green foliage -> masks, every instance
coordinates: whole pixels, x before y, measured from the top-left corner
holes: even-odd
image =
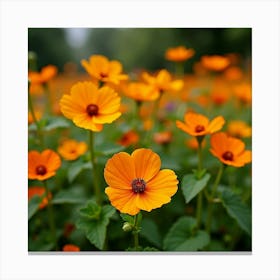
[[[39,205],[42,199],[42,198],[37,195],[36,195],[30,199],[28,203],[28,220],[32,218],[32,216],[36,213],[39,208]]]
[[[191,217],[180,217],[173,225],[168,232],[163,242],[164,250],[171,251],[195,251],[200,250],[207,246],[210,240],[209,235],[204,231],[200,230],[196,230],[196,220]]]
[[[181,183],[183,194],[185,198],[186,203],[188,203],[201,191],[205,188],[210,178],[211,177],[209,173],[205,173],[202,178],[198,179],[196,178],[198,177],[194,174],[189,174],[184,176]]]
[[[242,201],[239,196],[234,193],[230,190],[225,188],[223,188],[220,192],[222,203],[222,204],[225,208],[226,209],[228,214],[237,221],[238,225],[246,232],[250,235],[251,235],[252,225],[252,220],[251,211],[249,207],[244,203]]]
[[[85,232],[86,236],[90,242],[96,246],[99,250],[103,250],[105,242],[107,229],[108,224],[110,219],[114,214],[116,210],[112,206],[108,205],[102,206],[97,205],[95,201],[89,201],[85,207],[80,209],[80,216],[76,224],[77,228],[82,230]]]
[[[84,162],[78,161],[73,163],[72,163],[68,170],[67,178],[71,184],[79,174],[84,170],[91,169],[92,167],[91,162]]]
[[[83,193],[81,192],[76,188],[71,188],[73,189],[66,190],[62,190],[56,194],[55,195],[52,200],[52,203],[55,204],[68,204],[66,203],[73,204],[77,204],[82,203],[85,201],[85,197]]]

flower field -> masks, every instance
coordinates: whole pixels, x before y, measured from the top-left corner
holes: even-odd
[[[170,67],[144,70],[135,64],[134,69],[126,72],[123,61],[93,51],[89,57],[79,57],[81,70],[71,61],[61,71],[56,64],[50,63],[38,68],[37,63],[40,58],[35,53],[29,52],[28,91],[28,246],[29,252],[48,251],[75,252],[79,251],[144,252],[150,251],[177,252],[251,251],[252,215],[251,211],[252,197],[252,109],[251,58],[242,56],[238,52],[209,54],[205,48],[203,55],[196,56],[196,49],[185,45],[174,45],[170,41],[170,46],[163,51],[160,58]],[[192,71],[185,71],[189,65]]]

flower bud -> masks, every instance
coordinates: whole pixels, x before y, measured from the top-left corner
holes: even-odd
[[[122,229],[124,230],[122,231],[128,232],[132,231],[133,227],[129,222],[125,222],[123,225]]]

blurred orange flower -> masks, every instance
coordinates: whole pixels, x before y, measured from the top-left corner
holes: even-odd
[[[224,77],[229,81],[237,81],[241,79],[242,79],[243,75],[242,69],[236,66],[232,66],[228,68],[224,71]]]
[[[40,110],[35,110],[34,112],[36,120],[39,121],[41,119],[42,115],[42,111]],[[33,116],[32,115],[30,111],[28,113],[28,124],[30,124],[34,122]]]
[[[161,165],[161,161],[159,156],[151,150],[142,148],[136,150],[130,155],[124,152],[117,153],[107,161],[104,172],[104,176],[108,186],[105,190],[105,192],[108,196],[111,204],[121,212],[131,215],[136,215],[141,210],[150,211],[163,205],[170,202],[172,197],[176,192],[178,188],[178,182],[176,174],[171,170],[168,169],[160,170]]]
[[[138,143],[139,139],[139,136],[135,131],[131,130],[129,131],[128,131],[124,134],[122,136],[118,141],[119,144],[123,146],[127,147],[131,145],[133,145],[137,143]]]
[[[203,67],[209,70],[216,71],[221,71],[228,67],[230,64],[230,59],[227,57],[219,55],[204,55],[206,56],[202,56],[201,61]]]
[[[84,59],[81,61],[82,66],[84,67],[88,74],[94,78],[94,80],[99,81],[106,83],[111,83],[115,85],[118,85],[121,81],[126,80],[128,79],[128,75],[122,74],[122,64],[118,61],[115,60],[109,61],[108,58],[102,55],[92,55],[89,59],[89,61],[88,61]]]
[[[211,146],[210,151],[214,156],[218,158],[221,162],[227,165],[229,165],[237,167],[241,167],[248,163],[250,163],[252,159],[252,155],[250,150],[245,150],[245,144],[240,139],[228,136],[227,134],[223,132],[219,132],[211,136],[210,141]]]
[[[169,48],[167,49],[165,53],[165,58],[170,61],[179,62],[181,62],[187,60],[192,57],[193,57],[194,53],[195,53],[193,49],[189,49],[183,46],[177,46],[179,47]]]
[[[201,114],[198,114],[194,112],[187,112],[184,117],[184,123],[178,120],[176,121],[176,125],[177,127],[190,135],[195,136],[202,136],[207,134],[211,134],[215,132],[216,132],[222,128],[225,122],[224,118],[221,116],[216,117],[211,121],[210,122],[208,118]]]
[[[35,195],[36,195],[43,198],[40,204],[39,205],[39,209],[43,209],[47,205],[49,200],[52,198],[52,195],[49,191],[48,199],[45,195],[45,191],[46,192],[44,187],[38,186],[33,186],[28,188],[28,200],[32,199]]]
[[[198,143],[197,139],[194,137],[191,138],[186,140],[185,142],[186,146],[194,150],[197,150],[199,146]],[[201,144],[202,147],[205,147],[206,143],[205,139],[204,138]]]
[[[56,76],[58,71],[57,67],[53,65],[48,65],[44,67],[43,67],[40,72],[37,72],[31,71],[28,73],[28,77],[31,82],[31,84],[42,84],[46,83]]]
[[[156,143],[161,145],[165,145],[170,143],[172,140],[172,135],[171,131],[162,131],[164,132],[160,132],[154,133],[153,138],[155,142]]]
[[[178,91],[182,89],[184,84],[182,80],[173,80],[171,75],[167,70],[163,69],[158,72],[158,73],[154,75],[151,75],[145,71],[142,75],[143,80],[150,85],[151,85],[160,93],[167,91]]]
[[[252,100],[252,96],[251,85],[248,83],[241,83],[243,84],[236,85],[233,89],[233,91],[235,95],[238,99],[238,100],[247,105],[251,105]]]
[[[230,136],[231,136],[239,138],[243,138],[250,137],[252,134],[252,128],[249,126],[243,121],[239,120],[234,120],[236,121],[230,121],[228,124],[227,132],[228,132]]]
[[[62,250],[65,251],[72,252],[76,252],[80,251],[80,248],[77,246],[73,244],[66,244],[64,245]]]
[[[33,150],[28,153],[28,178],[30,179],[45,180],[49,178],[54,176],[56,173],[57,169],[59,169],[61,165],[61,160],[58,154],[53,151],[49,149],[47,149],[40,153],[37,151]]]
[[[156,100],[159,96],[159,92],[152,86],[144,83],[138,82],[132,82],[128,84],[123,88],[125,95],[138,101],[151,101]]]
[[[66,160],[74,160],[78,158],[80,156],[84,154],[87,150],[87,144],[84,142],[79,142],[73,139],[66,139],[68,140],[64,140],[58,148],[58,153]]]
[[[103,124],[107,123],[111,123],[115,120],[120,117],[121,113],[119,112],[120,106],[120,98],[116,92],[109,87],[105,86],[99,89],[96,85],[91,82],[77,82],[71,89],[70,95],[65,95],[61,98],[60,103],[60,107],[62,112],[64,116],[72,120],[77,126],[94,131],[101,131],[103,128]]]

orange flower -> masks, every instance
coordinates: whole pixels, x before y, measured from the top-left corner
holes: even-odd
[[[161,93],[167,91],[178,91],[182,89],[184,84],[182,80],[172,80],[172,76],[171,75],[167,70],[163,69],[164,70],[160,70],[157,74],[153,76],[145,72],[142,75],[143,80],[154,87],[159,93]]]
[[[238,99],[239,100],[243,103],[249,105],[251,105],[252,99],[251,85],[247,83],[242,83],[244,84],[240,84],[234,87],[233,90],[235,95]]]
[[[80,251],[80,248],[78,246],[71,244],[67,244],[63,246],[63,251],[76,252]]]
[[[33,150],[28,153],[28,178],[30,179],[45,180],[55,175],[57,170],[61,165],[61,160],[58,154],[53,151],[49,149],[47,149],[40,153],[37,151]]]
[[[236,66],[232,66],[225,70],[224,75],[227,80],[232,81],[236,81],[240,80],[243,76],[242,68],[241,70],[240,68]]]
[[[178,182],[176,174],[172,170],[166,169],[160,170],[161,162],[160,157],[150,149],[141,148],[136,150],[130,155],[124,152],[117,153],[112,158],[107,161],[104,172],[104,176],[106,181],[109,186],[105,189],[105,193],[108,195],[111,204],[121,212],[131,215],[136,215],[141,210],[150,211],[153,209],[161,207],[162,205],[170,202],[172,197],[176,192],[178,188]]]
[[[94,131],[101,131],[103,128],[103,124],[107,123],[111,123],[118,118],[122,114],[119,112],[120,104],[120,98],[116,92],[111,88],[106,86],[99,89],[96,85],[91,82],[77,82],[71,89],[70,95],[64,95],[60,101],[60,107],[63,114],[68,118],[72,120],[77,126]]]
[[[164,145],[169,144],[172,140],[172,133],[169,131],[162,131],[164,132],[160,132],[154,133],[153,137],[154,141],[158,144]]]
[[[229,122],[227,132],[228,130],[229,135],[234,137],[241,138],[250,137],[252,133],[252,128],[249,126],[243,121],[235,120],[237,121],[233,121]]]
[[[84,142],[77,142],[76,140],[72,139],[66,139],[68,140],[64,140],[60,146],[58,147],[58,151],[61,156],[66,160],[74,160],[78,158],[80,156],[84,154],[87,150],[87,144]]]
[[[35,195],[36,195],[43,198],[40,204],[39,205],[39,209],[43,209],[47,205],[49,200],[50,200],[52,196],[50,192],[49,191],[48,199],[45,195],[45,191],[46,192],[44,187],[37,186],[33,186],[28,188],[28,200],[32,199]]]
[[[194,50],[192,49],[187,49],[186,47],[182,46],[177,46],[179,47],[169,48],[165,53],[165,57],[167,60],[177,62],[181,62],[187,60],[192,57],[193,57],[194,53]]]
[[[57,72],[58,71],[56,66],[52,65],[48,65],[44,67],[43,67],[40,72],[35,72],[33,71],[29,72],[28,77],[31,82],[31,84],[42,84],[46,83],[56,76]]]
[[[39,121],[41,119],[42,115],[42,111],[40,110],[35,110],[34,112],[36,120]],[[28,112],[28,124],[30,124],[34,122],[34,120],[31,112]]]
[[[226,133],[220,132],[211,136],[210,141],[211,147],[210,152],[216,157],[223,163],[227,165],[229,165],[237,167],[241,167],[248,163],[250,163],[252,159],[251,151],[245,150],[245,145],[240,139],[228,136]]]
[[[126,80],[128,79],[128,75],[122,74],[122,66],[120,62],[115,60],[111,61],[107,60],[109,59],[102,55],[92,55],[89,59],[89,61],[88,61],[84,59],[80,62],[90,76],[92,76],[96,81],[100,81],[106,83],[111,83],[115,85],[118,85],[121,81]]]
[[[120,145],[128,147],[128,146],[138,143],[139,139],[139,136],[135,131],[131,130],[127,132],[123,135],[122,136],[119,140],[118,142]]]
[[[125,94],[129,97],[135,99],[133,100],[142,101],[151,101],[155,100],[159,97],[159,93],[153,86],[149,85],[139,82],[133,82],[131,83],[130,83],[123,89]]]
[[[198,143],[197,139],[194,136],[193,138],[187,139],[185,142],[186,146],[194,150],[197,150],[199,146]],[[202,147],[205,147],[206,143],[205,139],[204,138],[201,144]]]
[[[184,117],[185,123],[182,122],[178,120],[176,122],[176,126],[180,129],[193,136],[202,136],[216,132],[222,128],[225,122],[224,118],[221,116],[216,117],[211,121],[209,121],[209,119],[203,115],[192,112],[187,112]]]
[[[201,61],[203,67],[209,70],[216,71],[221,71],[228,67],[230,63],[230,61],[228,57],[226,57],[218,55],[212,55],[208,56],[204,55],[206,56],[202,56]]]

